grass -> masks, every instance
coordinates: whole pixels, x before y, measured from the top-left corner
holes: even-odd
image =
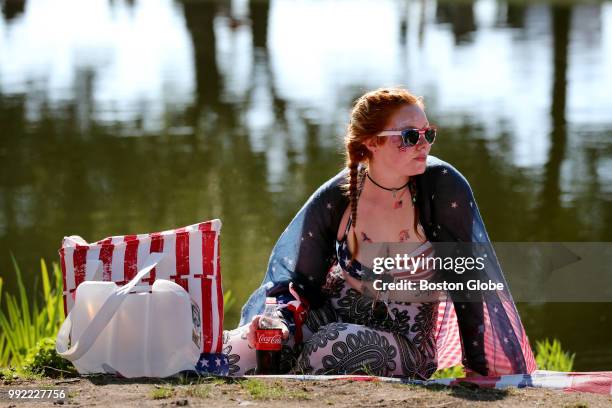
[[[573,371],[573,366],[575,357],[575,353],[571,354],[563,350],[559,340],[555,339],[551,342],[548,338],[544,340],[536,342],[536,362],[539,369],[544,370],[561,371],[566,372]]]
[[[242,382],[241,386],[253,399],[258,400],[290,399],[297,399],[306,400],[310,398],[308,394],[302,390],[294,390],[285,388],[281,382],[267,383],[257,379],[249,379]]]
[[[165,386],[156,386],[156,388],[150,392],[150,398],[157,400],[162,399],[170,398],[174,395],[174,391],[173,387]]]
[[[24,361],[23,367],[23,371],[33,374],[39,374],[46,377],[52,377],[54,378],[68,376],[72,377],[78,374],[70,361],[65,359],[58,355],[55,349],[55,339],[51,338],[42,338],[37,344],[28,354]]]
[[[461,378],[465,376],[463,366],[460,365],[456,366],[450,367],[443,369],[438,370],[432,375],[431,379],[454,378]]]
[[[225,291],[223,296],[224,304],[224,311],[226,314],[228,310],[230,310],[235,303],[236,299],[232,292],[231,288],[230,290]]]
[[[193,397],[203,399],[209,398],[215,388],[236,381],[232,378],[228,377],[217,377],[207,376],[199,377],[194,381],[193,376],[183,375],[179,375],[173,379],[173,385],[168,385],[166,388],[172,387],[173,392],[172,396],[183,397]],[[222,391],[221,393],[226,393],[226,391]]]
[[[0,369],[0,378],[5,384],[9,384],[16,381],[31,380],[39,380],[44,379],[42,375],[38,373],[33,373],[26,370],[20,367],[16,368],[12,367]]]
[[[63,320],[63,300],[62,295],[63,289],[61,270],[57,264],[53,264],[52,272],[50,275],[45,262],[41,259],[40,277],[42,281],[42,307],[39,307],[39,297],[31,293],[29,297],[22,279],[22,275],[15,259],[11,254],[14,269],[18,295],[7,294],[3,298],[2,287],[0,283],[0,301],[4,300],[4,308],[0,307],[0,330],[2,334],[0,341],[0,366],[22,366],[29,352],[34,349],[39,341],[45,338],[55,338]]]
[[[185,393],[187,396],[192,397],[200,398],[204,399],[209,397],[212,391],[213,384],[199,384],[188,387]]]
[[[8,361],[8,349],[6,346],[6,341],[7,343],[5,331],[3,329],[1,333],[0,331],[0,365],[5,365],[4,362]],[[0,279],[0,314],[1,312],[2,299],[3,287],[3,280],[1,276]]]
[[[362,364],[361,368],[364,374],[370,376],[375,376],[378,374],[374,373],[374,372],[368,364]]]

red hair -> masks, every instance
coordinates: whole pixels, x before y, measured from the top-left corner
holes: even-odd
[[[373,155],[366,146],[366,142],[375,137],[375,144],[380,145],[385,144],[386,138],[374,136],[383,130],[396,110],[405,105],[417,105],[424,109],[425,107],[422,98],[414,95],[405,89],[399,88],[382,88],[368,92],[358,98],[351,112],[351,119],[344,140],[345,148],[346,166],[349,170],[347,183],[343,186],[350,201],[353,232],[348,238],[353,243],[352,259],[356,258],[358,251],[358,242],[356,234],[358,187],[364,176],[364,171],[358,172],[359,163],[367,164]],[[415,205],[414,227],[418,235],[418,209]]]

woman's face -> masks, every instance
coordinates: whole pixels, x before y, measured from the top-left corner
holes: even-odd
[[[373,138],[367,143],[368,147],[372,152],[372,160],[375,166],[402,176],[409,176],[423,173],[426,168],[426,159],[432,146],[421,136],[419,141],[415,146],[401,148],[401,136],[387,136],[384,144],[376,146]],[[404,105],[396,110],[392,115],[384,130],[402,130],[408,128],[413,128],[422,129],[430,125],[424,112],[418,105]]]

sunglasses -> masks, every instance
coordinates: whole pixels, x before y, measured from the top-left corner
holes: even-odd
[[[383,322],[388,316],[388,307],[385,302],[378,300],[372,301],[372,306],[370,314],[371,319],[372,319],[376,322]]]
[[[418,143],[422,134],[427,143],[432,144],[434,143],[437,133],[437,128],[433,126],[431,126],[421,129],[413,128],[409,128],[401,130],[384,130],[377,134],[377,136],[382,137],[392,137],[397,136],[401,137],[401,147],[412,147]]]
[[[376,322],[383,322],[389,315],[388,298],[388,294],[384,290],[385,296],[384,294],[385,300],[378,300],[382,291],[377,291],[375,299],[373,299],[371,307],[370,315],[371,321],[372,319]],[[389,283],[394,282],[394,278],[390,274],[385,273],[380,276],[381,280],[385,283]]]

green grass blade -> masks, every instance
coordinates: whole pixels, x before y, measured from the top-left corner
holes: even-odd
[[[51,308],[48,302],[51,298],[52,292],[49,276],[48,270],[45,262],[41,257],[40,261],[41,269],[41,274],[43,290],[43,298],[45,302],[46,307],[45,308],[48,315],[50,322],[52,318],[52,304]]]
[[[31,337],[29,328],[32,327],[32,324],[29,304],[26,291],[23,282],[20,269],[13,254],[11,253],[12,262],[14,267],[17,278],[17,283],[20,300],[22,314],[23,324],[26,329],[25,332],[28,337],[28,342],[29,344],[33,343],[33,338]]]
[[[536,342],[536,362],[539,369],[565,372],[572,371],[575,357],[575,353],[571,354],[568,352],[563,351],[562,345],[559,340],[555,339],[551,342],[548,338],[544,340]]]
[[[7,367],[8,365],[8,349],[6,345],[6,339],[5,337],[4,332],[0,334],[0,367]]]
[[[50,320],[52,324],[52,328],[53,336],[56,336],[60,328],[63,321],[64,314],[63,309],[63,277],[62,272],[60,267],[57,263],[53,263],[52,266],[53,270],[54,284],[54,290],[48,302],[49,304],[53,305],[53,312]]]
[[[19,333],[15,330],[13,328],[9,321],[9,319],[4,313],[0,313],[0,327],[2,328],[6,341],[5,347],[6,347],[5,353],[12,359],[18,351],[18,345],[20,341]],[[7,299],[8,301],[8,294]]]

